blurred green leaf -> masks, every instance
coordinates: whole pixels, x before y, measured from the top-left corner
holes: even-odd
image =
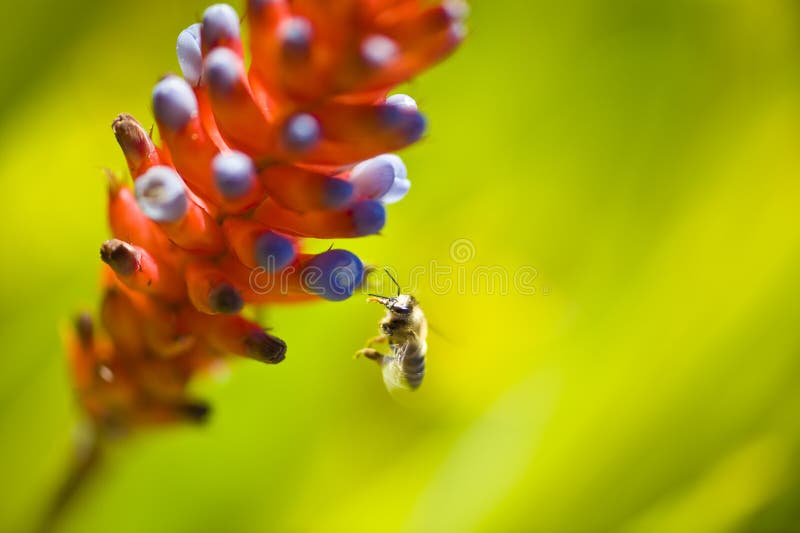
[[[447,339],[431,335],[427,383],[410,400],[399,404],[385,393],[376,367],[350,357],[375,332],[380,313],[361,301],[268,309],[267,322],[290,344],[289,358],[275,369],[236,360],[229,381],[197,383],[216,409],[208,427],[145,433],[120,444],[62,522],[63,531],[538,531],[717,532],[798,530],[800,363],[800,226],[796,210],[800,202],[800,9],[795,1],[581,1],[562,4],[474,1],[468,42],[450,60],[406,86],[431,119],[428,138],[405,154],[414,188],[406,200],[392,207],[384,235],[346,244],[366,260],[409,273],[419,266],[451,268],[453,288],[441,295],[425,276],[418,292],[428,316]],[[197,1],[115,3],[38,1],[10,7],[0,53],[0,196],[5,200],[0,231],[4,252],[0,268],[0,329],[6,350],[0,361],[0,469],[3,473],[0,531],[31,530],[68,467],[70,432],[77,420],[58,332],[76,310],[96,306],[97,247],[106,235],[102,167],[125,168],[109,127],[114,115],[125,110],[149,124],[148,96],[157,76],[175,68],[174,36],[203,12]],[[494,265],[511,275],[525,267],[535,268],[534,295],[458,287],[458,277]],[[452,242],[469,239],[475,257],[460,263],[449,254]]]

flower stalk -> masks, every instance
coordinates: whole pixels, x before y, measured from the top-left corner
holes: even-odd
[[[357,256],[341,248],[317,254],[303,253],[304,239],[355,238],[379,233],[386,223],[386,205],[403,199],[410,186],[405,165],[393,152],[420,140],[427,124],[412,97],[388,92],[450,54],[464,38],[465,4],[451,0],[431,5],[418,0],[249,0],[245,20],[249,27],[250,43],[241,42],[239,15],[229,5],[217,4],[206,9],[202,21],[179,33],[176,49],[182,76],[167,75],[153,87],[152,106],[160,143],[131,115],[121,114],[111,124],[134,184],[109,176],[108,216],[112,237],[101,246],[103,296],[97,318],[83,312],[76,321],[67,347],[75,392],[87,419],[88,437],[76,450],[74,468],[44,521],[49,528],[97,464],[105,442],[140,428],[205,421],[211,407],[187,392],[191,378],[218,365],[229,354],[276,365],[286,357],[286,343],[240,313],[245,306],[320,300],[339,301],[348,298],[362,282],[364,266]]]
[[[287,344],[240,314],[244,306],[320,300],[346,300],[362,282],[364,266],[357,256],[341,248],[317,254],[303,253],[304,239],[346,239],[378,234],[387,222],[386,205],[400,200],[410,188],[405,165],[393,152],[420,140],[427,124],[412,97],[388,92],[450,54],[463,38],[464,4],[452,0],[432,5],[416,0],[249,0],[245,20],[249,27],[249,44],[241,40],[239,15],[225,3],[210,6],[200,22],[179,33],[176,49],[182,75],[167,75],[153,87],[152,106],[160,143],[132,115],[120,114],[111,125],[134,184],[112,175],[109,180],[108,215],[112,237],[101,246],[103,299],[96,319],[84,313],[76,323],[68,348],[76,395],[99,442],[139,428],[205,420],[210,407],[187,392],[191,379],[233,354],[275,365],[286,357]],[[268,278],[282,280],[266,291],[252,287],[254,268]],[[308,283],[310,269],[317,275]]]

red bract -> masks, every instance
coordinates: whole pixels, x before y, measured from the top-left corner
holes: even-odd
[[[232,353],[272,364],[284,360],[286,344],[239,314],[244,305],[325,299],[335,301],[349,297],[362,281],[364,266],[353,253],[336,249],[315,255],[302,253],[302,238],[341,239],[378,233],[385,223],[385,205],[401,199],[410,186],[401,159],[385,154],[416,142],[424,133],[425,121],[410,96],[386,96],[391,89],[448,55],[463,39],[464,4],[451,1],[431,6],[417,0],[250,0],[246,18],[251,38],[248,48],[240,40],[239,17],[230,6],[220,4],[207,8],[202,21],[179,34],[177,49],[183,77],[168,75],[153,88],[153,109],[162,143],[160,147],[131,115],[119,115],[112,126],[133,178],[133,188],[112,175],[109,187],[109,219],[113,238],[102,245],[104,295],[98,325],[85,313],[77,321],[70,349],[75,386],[82,405],[100,432],[127,430],[142,425],[203,420],[209,407],[186,394],[190,378]],[[246,69],[245,50],[249,50],[250,68]]]

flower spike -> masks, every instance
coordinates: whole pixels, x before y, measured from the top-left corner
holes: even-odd
[[[304,238],[357,238],[380,233],[387,222],[387,206],[404,198],[410,187],[406,166],[394,152],[422,139],[427,123],[412,96],[388,92],[450,54],[464,38],[464,19],[468,10],[462,1],[419,2],[415,0],[247,0],[248,43],[243,43],[239,16],[229,4],[213,4],[204,11],[201,22],[181,30],[174,45],[181,76],[167,74],[155,84],[150,98],[161,144],[131,115],[120,114],[111,126],[133,181],[133,187],[109,173],[108,214],[112,237],[101,246],[103,296],[96,320],[84,312],[77,320],[68,344],[75,387],[82,407],[101,437],[144,426],[203,422],[210,406],[189,394],[190,380],[234,354],[272,365],[285,360],[287,343],[241,315],[245,306],[348,299],[363,283],[365,265],[353,252],[332,248],[320,254],[304,253]]]

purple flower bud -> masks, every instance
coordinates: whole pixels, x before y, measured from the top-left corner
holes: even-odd
[[[446,0],[441,4],[447,14],[452,20],[461,22],[467,18],[470,12],[469,5],[463,0]]]
[[[405,94],[395,94],[386,98],[386,105],[393,105],[404,109],[417,110],[418,108],[416,101],[410,96]]]
[[[424,133],[426,128],[426,121],[422,114],[417,110],[392,104],[384,104],[380,110],[382,120],[386,127],[403,135],[408,143],[416,142]]]
[[[202,72],[202,59],[200,31],[201,25],[199,22],[190,26],[181,32],[178,37],[176,47],[177,55],[180,68],[185,79],[190,85],[195,86],[199,85]]]
[[[336,178],[328,178],[324,185],[323,192],[323,201],[326,206],[331,209],[336,209],[344,207],[352,198],[354,194],[354,186],[348,181]]]
[[[396,179],[393,183],[390,189],[380,200],[385,204],[391,204],[400,201],[408,192],[410,190],[411,184],[410,180],[406,179]]]
[[[207,8],[203,16],[202,28],[201,32],[205,43],[208,49],[215,47],[220,41],[233,39],[238,40],[240,35],[240,24],[238,15],[234,9],[229,5],[225,4],[216,4]]]
[[[399,49],[395,41],[383,35],[374,34],[367,37],[362,41],[360,51],[362,57],[368,65],[377,68],[382,67],[390,63],[397,57]]]
[[[290,150],[297,151],[303,151],[309,149],[314,146],[319,139],[321,133],[319,123],[315,117],[307,113],[298,113],[289,118],[286,122],[282,131],[283,141]]]
[[[225,198],[232,199],[240,198],[249,192],[256,182],[256,169],[252,160],[246,154],[236,151],[232,151],[218,154],[212,161],[212,170],[216,187]]]
[[[170,75],[158,82],[154,88],[152,96],[154,114],[157,120],[172,131],[177,132],[184,128],[191,119],[197,116],[198,106],[196,98],[192,89],[185,80],[177,76]]]
[[[236,53],[227,48],[216,48],[207,55],[204,68],[205,79],[210,88],[219,93],[227,93],[235,86],[239,79],[243,66],[242,61]]]
[[[136,201],[140,208],[147,217],[157,222],[173,222],[181,219],[186,213],[188,209],[188,201],[184,183],[180,177],[171,167],[163,166],[156,166],[151,168],[136,180],[134,190]]]
[[[357,256],[346,250],[334,249],[322,253],[314,257],[305,265],[301,275],[305,289],[309,292],[331,301],[339,301],[349,298],[362,282],[364,270],[363,265]]]
[[[270,272],[278,271],[284,268],[293,262],[296,256],[295,249],[291,240],[279,234],[269,231],[259,236],[255,241],[254,257],[259,265]]]
[[[399,201],[410,188],[410,182],[407,178],[407,170],[400,157],[393,154],[383,154],[374,158],[361,162],[352,169],[350,176],[350,181],[355,188],[356,196],[379,200],[384,203],[393,203]]]
[[[282,44],[284,53],[292,57],[300,58],[308,55],[310,50],[311,41],[313,34],[313,30],[311,24],[306,18],[294,16],[283,21],[279,26],[277,31],[280,40]]]
[[[359,235],[364,236],[378,233],[384,226],[386,222],[386,214],[385,207],[379,201],[373,200],[364,200],[355,204],[352,209],[353,219],[355,227]]]

